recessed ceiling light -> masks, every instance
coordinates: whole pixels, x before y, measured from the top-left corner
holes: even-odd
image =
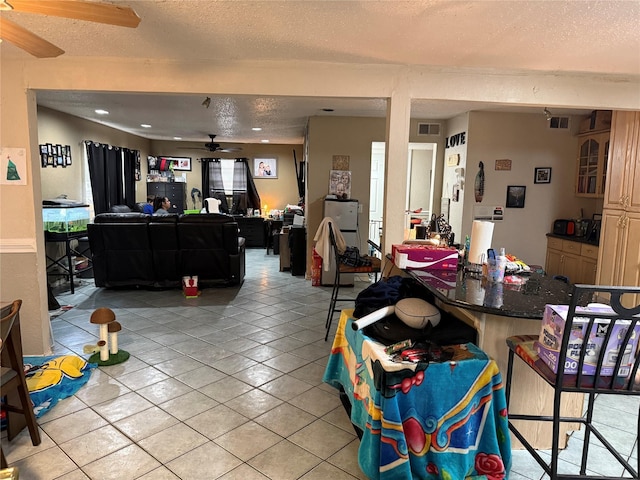
[[[182,137],[176,136],[174,136],[173,139],[176,140],[182,140]]]
[[[263,139],[262,141],[261,139],[261,143],[267,143],[271,142],[267,139]]]
[[[108,115],[109,113],[109,112],[103,109],[96,109],[95,112],[96,114],[101,115]]]
[[[140,126],[144,128],[151,128],[152,126],[148,124],[141,124]]]
[[[253,126],[252,131],[262,131],[262,128],[260,127],[254,127]]]

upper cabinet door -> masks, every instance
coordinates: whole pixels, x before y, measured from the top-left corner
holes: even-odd
[[[603,197],[605,189],[609,151],[609,132],[598,133],[581,136],[579,144],[577,164],[576,181],[576,185],[575,192],[577,196],[586,197]]]
[[[607,173],[609,181],[605,196],[604,208],[609,209],[640,212],[640,112],[614,111],[612,119],[611,142],[611,153]]]

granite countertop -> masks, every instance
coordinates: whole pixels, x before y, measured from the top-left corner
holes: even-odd
[[[546,304],[569,304],[572,286],[548,276],[535,273],[527,275],[509,275],[505,277],[505,283],[492,283],[478,275],[462,271],[430,270],[406,270],[406,273],[417,280],[429,290],[439,300],[449,305],[492,314],[510,317],[542,319]]]
[[[568,235],[562,235],[551,233],[547,233],[546,236],[549,237],[557,238],[565,240],[597,246],[599,246],[599,240],[589,240],[587,236],[583,237],[572,236]]]

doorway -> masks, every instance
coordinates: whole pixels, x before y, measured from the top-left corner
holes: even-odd
[[[407,229],[409,229],[411,217],[424,218],[428,219],[433,212],[433,198],[437,147],[437,143],[409,143],[408,153],[407,186],[407,196],[405,204],[405,210],[411,212],[422,209],[418,214],[407,215]],[[369,229],[369,239],[380,246],[381,240],[384,202],[385,166],[385,142],[372,142],[371,153],[371,163]]]

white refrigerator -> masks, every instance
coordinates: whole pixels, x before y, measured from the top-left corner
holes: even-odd
[[[347,245],[360,247],[358,239],[358,201],[354,199],[348,200],[325,199],[324,204],[324,217],[331,217],[334,221],[334,229],[338,227]],[[329,271],[325,271],[323,263],[321,282],[322,285],[333,285],[335,274],[335,260],[333,254],[330,259],[330,267]],[[341,277],[341,285],[353,285],[353,274],[343,274]]]

